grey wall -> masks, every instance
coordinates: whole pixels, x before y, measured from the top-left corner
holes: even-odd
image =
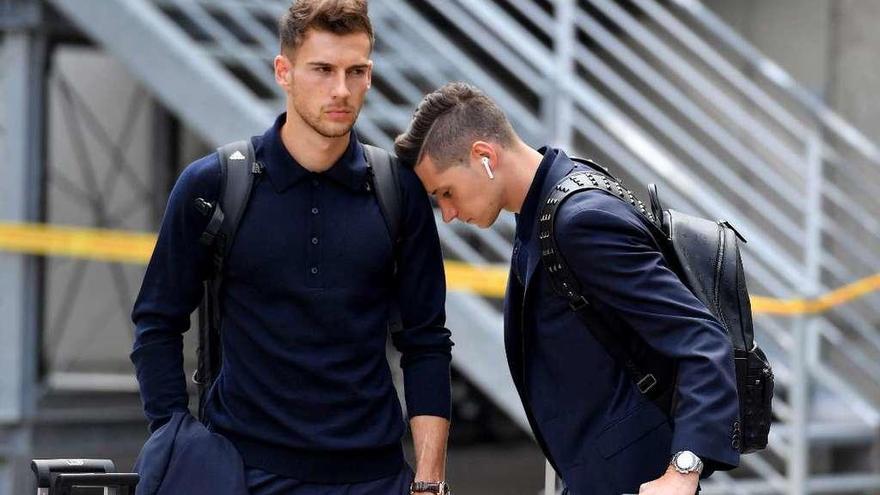
[[[880,51],[880,31],[876,28],[880,20],[880,2],[861,0],[704,0],[707,5],[759,49],[790,73],[797,81],[820,97],[832,108],[875,142],[880,141],[880,99],[876,95],[880,89],[880,66],[877,62]]]

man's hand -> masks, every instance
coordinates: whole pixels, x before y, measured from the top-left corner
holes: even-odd
[[[695,473],[684,474],[680,473],[670,466],[664,475],[657,479],[647,483],[641,484],[639,492],[640,495],[695,495],[699,482],[699,474]]]

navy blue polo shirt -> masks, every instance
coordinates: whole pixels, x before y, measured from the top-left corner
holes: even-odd
[[[253,138],[257,160],[265,167],[257,179],[226,263],[222,307],[223,369],[208,398],[207,413],[211,428],[229,438],[242,454],[245,464],[294,479],[319,483],[356,482],[393,475],[403,467],[400,439],[406,429],[385,354],[390,303],[399,303],[404,328],[392,341],[401,352],[408,414],[450,417],[450,333],[445,327],[445,276],[433,213],[426,193],[412,170],[400,169],[403,212],[400,244],[397,249],[398,276],[394,276],[392,242],[375,196],[371,189],[362,147],[353,131],[345,154],[325,173],[313,173],[300,166],[285,149],[279,134],[286,117],[284,113],[264,135]],[[146,414],[154,430],[176,410],[186,410],[188,399],[182,365],[182,333],[190,327],[190,316],[201,300],[202,282],[209,273],[209,252],[197,242],[209,219],[193,205],[197,197],[215,203],[219,190],[219,163],[215,153],[191,163],[180,176],[170,196],[156,246],[133,311],[136,333],[133,355]]]

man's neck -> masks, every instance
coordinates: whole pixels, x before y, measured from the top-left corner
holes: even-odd
[[[302,120],[298,114],[288,108],[287,118],[280,131],[282,143],[290,155],[304,168],[313,172],[323,172],[332,167],[348,148],[351,132],[346,133],[343,137],[329,138],[320,134]]]
[[[515,149],[511,154],[509,158],[511,162],[509,181],[507,189],[507,194],[504,202],[506,210],[519,214],[524,202],[534,180],[538,169],[543,158],[541,153],[520,141]]]

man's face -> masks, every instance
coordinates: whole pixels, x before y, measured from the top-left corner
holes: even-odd
[[[414,169],[428,193],[435,197],[442,212],[444,222],[448,223],[455,219],[484,228],[490,227],[498,217],[502,206],[499,183],[495,180],[490,180],[487,173],[477,159],[470,159],[466,165],[455,164],[441,169],[435,163],[430,156],[424,156]]]
[[[362,33],[339,35],[324,31],[308,30],[301,44],[291,55],[292,59],[284,55],[277,56],[275,64],[277,82],[284,88],[288,96],[289,107],[310,127],[320,135],[331,138],[344,136],[351,130],[362,107],[365,95],[370,86],[372,62],[369,58],[371,48],[368,34]],[[288,121],[294,116],[288,115]]]

